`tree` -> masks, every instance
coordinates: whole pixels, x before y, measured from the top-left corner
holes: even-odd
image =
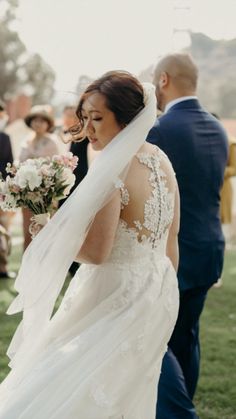
[[[27,92],[32,98],[33,103],[43,103],[47,102],[51,99],[53,92],[53,86],[55,79],[55,74],[48,64],[43,60],[39,54],[30,55],[27,51],[25,46],[16,32],[12,29],[15,19],[15,12],[18,5],[18,0],[1,0],[0,7],[0,88],[0,97],[6,99],[23,91]]]
[[[26,75],[25,85],[29,86],[32,90],[32,96],[34,104],[41,103],[45,103],[50,102],[52,97],[54,93],[53,84],[54,86],[55,77],[54,73],[48,64],[43,60],[39,54],[35,54],[30,56],[26,62],[24,68]]]
[[[16,7],[17,2],[12,0],[6,1],[1,2],[0,17],[0,37],[1,41],[0,46],[0,97],[4,97],[8,94],[14,93],[19,83],[17,73],[20,67],[19,62],[20,57],[25,53],[25,47],[19,38],[18,33],[11,31],[9,27],[12,21],[13,8]],[[8,8],[6,7],[8,2]]]

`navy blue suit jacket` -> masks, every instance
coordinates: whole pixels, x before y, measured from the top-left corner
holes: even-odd
[[[180,257],[178,275],[180,290],[184,290],[212,284],[220,277],[223,268],[224,246],[224,238],[222,234],[219,212],[220,198],[220,191],[223,181],[225,167],[228,155],[228,143],[226,133],[220,122],[202,108],[197,99],[189,99],[174,105],[156,121],[147,138],[149,142],[158,145],[168,156],[173,166],[180,190],[181,212],[179,242]]]
[[[1,172],[4,179],[5,179],[7,175],[6,170],[6,166],[8,162],[11,163],[13,162],[13,158],[11,145],[10,138],[6,133],[2,132],[0,132],[0,172]]]
[[[76,156],[79,158],[78,164],[73,173],[75,174],[76,178],[75,184],[74,185],[70,192],[70,195],[78,185],[83,179],[86,175],[88,170],[87,155],[87,147],[89,143],[88,139],[84,139],[83,141],[79,142],[72,142],[70,147],[70,151]]]

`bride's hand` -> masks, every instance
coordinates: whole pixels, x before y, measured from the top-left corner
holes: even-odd
[[[48,222],[50,218],[50,214],[48,213],[43,213],[41,214],[36,214],[30,219],[31,223],[29,227],[29,231],[33,239],[41,230]]]

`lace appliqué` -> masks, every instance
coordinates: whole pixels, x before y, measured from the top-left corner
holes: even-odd
[[[66,312],[68,312],[71,308],[74,302],[78,296],[78,289],[77,280],[74,278],[71,282],[70,286],[67,291],[63,299],[62,304],[63,310]]]
[[[165,281],[163,285],[162,293],[164,297],[164,302],[165,308],[166,308],[169,315],[171,322],[173,318],[173,315],[175,315],[176,301],[176,291],[174,286],[175,284],[175,278],[172,277],[174,276],[167,276]]]
[[[164,154],[160,152],[154,154],[140,153],[136,156],[140,162],[150,168],[150,172],[149,181],[152,187],[152,195],[146,202],[144,206],[144,220],[143,225],[139,220],[135,220],[134,223],[135,227],[140,231],[144,228],[151,232],[149,239],[152,243],[153,247],[156,247],[157,243],[163,236],[173,218],[174,206],[174,198],[173,193],[169,192],[167,185],[166,174],[161,168],[161,160]]]
[[[114,402],[113,400],[109,399],[105,391],[104,385],[99,381],[94,380],[91,386],[90,391],[90,395],[91,399],[95,402],[96,405],[102,408],[108,408],[112,406]]]
[[[164,236],[173,219],[174,207],[174,194],[168,190],[166,173],[161,169],[161,161],[166,155],[159,150],[155,154],[145,153],[138,153],[136,156],[140,163],[145,164],[150,170],[149,182],[152,188],[152,192],[150,198],[144,203],[144,221],[142,224],[140,220],[134,220],[132,224],[136,227],[129,227],[127,223],[123,220],[120,220],[126,224],[127,232],[129,229],[139,242],[150,242],[153,248],[157,247],[159,242]],[[123,182],[119,178],[114,186],[120,189],[121,197],[121,209],[128,205],[130,200],[129,193]],[[149,231],[150,235],[142,234],[143,230]]]
[[[119,296],[113,299],[111,309],[114,310],[118,310],[127,306],[131,301],[132,303],[136,297],[141,293],[145,293],[145,288],[149,285],[146,280],[145,278],[139,277],[137,276],[137,272],[135,271],[132,276],[133,277],[128,280],[123,282],[121,288],[122,286],[121,292]],[[131,272],[132,267],[129,267]],[[129,315],[132,315],[131,311]]]
[[[129,198],[129,193],[127,189],[126,189],[124,184],[119,178],[115,184],[115,187],[118,189],[120,189],[121,199],[121,210],[123,210],[126,205],[128,205],[130,197]]]

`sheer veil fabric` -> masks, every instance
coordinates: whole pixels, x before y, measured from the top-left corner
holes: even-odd
[[[8,355],[11,360],[9,367],[13,368],[21,358],[21,354],[26,352],[35,338],[39,336],[50,321],[55,303],[62,287],[70,265],[81,247],[91,222],[96,214],[110,198],[115,190],[117,183],[124,175],[125,169],[144,141],[156,118],[156,106],[155,87],[150,83],[143,84],[145,106],[140,112],[103,150],[90,167],[87,175],[71,196],[36,237],[25,252],[15,285],[18,295],[10,306],[7,313],[12,314],[23,311],[23,318],[16,331],[8,350]]]

